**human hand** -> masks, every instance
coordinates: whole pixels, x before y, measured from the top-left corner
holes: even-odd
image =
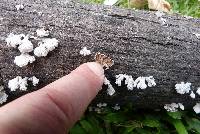
[[[82,65],[70,73],[70,74],[63,77],[54,82],[39,90],[23,96],[8,104],[0,108],[0,133],[3,134],[65,134],[81,116],[84,112],[89,104],[92,100],[97,94],[101,87],[103,83],[104,75],[104,71],[102,67],[97,63],[92,62],[90,63],[86,63]]]

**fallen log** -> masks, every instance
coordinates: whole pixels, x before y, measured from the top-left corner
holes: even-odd
[[[106,76],[117,92],[112,96],[107,95],[106,90],[107,86],[103,86],[103,90],[98,95],[93,103],[104,102],[113,105],[117,103],[121,105],[131,102],[136,108],[159,108],[165,105],[173,102],[178,103],[182,103],[186,108],[190,108],[200,101],[200,96],[196,95],[195,99],[191,98],[188,94],[181,95],[176,92],[175,85],[181,82],[188,82],[192,83],[192,88],[195,92],[200,85],[200,41],[195,34],[200,33],[200,19],[183,17],[179,15],[163,15],[162,19],[152,11],[146,11],[122,9],[114,7],[98,5],[88,5],[77,2],[62,0],[50,1],[52,0],[0,0],[0,79],[1,83],[5,88],[6,92],[9,96],[9,101],[17,98],[22,95],[36,90],[61,77],[67,74],[81,64],[85,62],[94,61],[94,57],[95,53],[100,52],[110,56],[114,60],[114,64],[110,69],[105,72]],[[59,47],[55,50],[49,53],[47,57],[37,58],[35,62],[25,67],[20,68],[14,64],[14,57],[21,54],[17,50],[7,46],[5,40],[10,33],[21,34],[19,33],[34,35],[36,30],[43,27],[50,29],[50,36],[59,40]],[[135,88],[130,92],[124,84],[120,87],[115,84],[115,76],[118,74],[126,74],[131,75],[135,79],[141,76],[152,76],[155,78],[156,86],[142,90]],[[17,76],[37,76],[40,80],[40,84],[36,87],[30,87],[29,91],[25,92],[21,91],[14,92],[10,92],[7,85],[9,80]],[[80,50],[85,47],[92,51],[92,55],[84,57],[79,54]],[[24,10],[18,10],[14,7],[18,4],[24,4]],[[38,44],[34,43],[35,47]]]

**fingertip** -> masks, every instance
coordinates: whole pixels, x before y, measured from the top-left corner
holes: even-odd
[[[102,66],[98,63],[94,62],[90,62],[86,63],[90,70],[94,72],[95,74],[101,78],[105,77],[104,76],[104,70]]]

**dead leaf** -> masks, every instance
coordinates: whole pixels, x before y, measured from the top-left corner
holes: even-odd
[[[144,8],[145,6],[145,4],[146,6],[148,2],[146,1],[148,0],[129,0],[129,3],[131,7],[138,8]]]
[[[164,0],[148,0],[148,5],[149,9],[161,11],[165,12],[169,12],[171,9],[171,5],[169,4],[170,3]]]

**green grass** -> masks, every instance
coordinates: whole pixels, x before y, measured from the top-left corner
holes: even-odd
[[[188,111],[171,113],[164,110],[160,111],[148,111],[142,110],[136,111],[132,106],[128,105],[123,107],[120,111],[115,111],[107,107],[100,115],[94,112],[86,112],[83,118],[78,122],[75,125],[70,131],[70,134],[178,134],[185,134],[189,133],[196,134],[200,134],[200,117],[192,111]],[[168,0],[171,4],[173,8],[172,9],[174,13],[180,13],[183,15],[191,16],[195,17],[200,18],[200,2],[197,0]],[[116,5],[124,8],[128,8],[127,0],[120,0]],[[84,2],[91,3],[97,3],[101,4],[104,0],[83,0]],[[147,7],[144,9],[148,10]]]

